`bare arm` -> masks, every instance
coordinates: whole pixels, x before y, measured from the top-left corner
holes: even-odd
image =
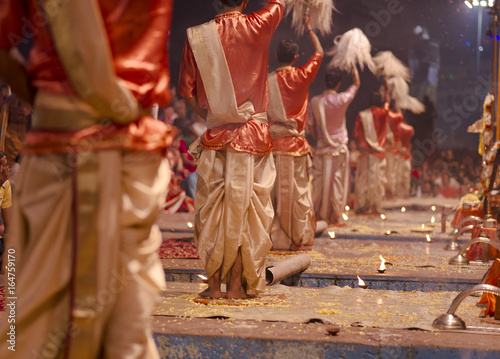
[[[384,79],[383,82],[385,89],[385,104],[386,104],[388,108],[390,103],[390,98],[389,87],[387,83],[386,79]]]
[[[185,98],[186,102],[193,110],[194,111],[205,120],[206,120],[207,116],[207,110],[200,107],[198,100],[196,96],[188,98]]]
[[[352,78],[353,84],[358,90],[360,87],[360,78],[359,73],[357,67],[354,67],[354,69],[352,73]]]
[[[312,29],[310,24],[311,20],[310,15],[308,14],[305,19],[306,31],[313,46],[315,50],[315,53],[320,55],[322,56],[324,55],[324,51],[319,39],[316,34]]]
[[[25,67],[24,67],[11,57],[11,55],[6,50],[0,50],[0,78],[9,84],[13,92],[32,106],[36,92],[36,89],[30,85],[28,74]]]

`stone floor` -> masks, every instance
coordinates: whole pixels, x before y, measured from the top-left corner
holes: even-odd
[[[479,317],[481,309],[476,306],[477,297],[468,297],[460,306],[457,313],[468,324],[468,330],[458,333],[435,331],[431,325],[433,320],[446,311],[460,291],[480,282],[490,264],[471,265],[463,267],[451,266],[447,262],[456,252],[442,249],[450,239],[452,213],[448,216],[444,233],[441,223],[442,214],[457,206],[457,201],[412,200],[384,203],[384,218],[377,216],[359,216],[347,211],[347,226],[327,229],[316,241],[312,247],[298,253],[310,255],[312,263],[296,282],[298,286],[288,287],[280,284],[267,287],[265,294],[257,299],[243,301],[227,300],[200,300],[196,294],[206,287],[196,275],[204,272],[199,259],[162,259],[168,281],[167,290],[162,293],[162,302],[155,310],[153,317],[155,337],[163,358],[203,357],[273,358],[277,357],[346,358],[430,358],[434,357],[467,358],[500,358],[500,326],[493,321],[486,322]],[[158,221],[165,238],[193,238],[191,214],[161,215]],[[274,251],[268,255],[266,265],[271,266],[297,253]],[[388,263],[386,273],[378,273],[381,254]],[[359,288],[357,275],[367,282],[368,289]]]

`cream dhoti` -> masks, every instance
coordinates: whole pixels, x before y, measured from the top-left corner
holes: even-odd
[[[243,262],[243,280],[248,295],[253,295],[263,291],[265,286],[265,262],[266,256],[272,245],[269,236],[273,215],[270,193],[273,187],[275,178],[275,168],[272,155],[259,156],[243,152],[238,152],[231,148],[217,151],[203,149],[198,164],[197,171],[199,175],[195,205],[196,210],[195,227],[195,239],[200,257],[209,278],[220,268],[223,281],[229,277],[231,268],[240,249]]]
[[[275,215],[271,235],[274,249],[289,249],[292,241],[298,248],[302,245],[308,246],[312,245],[314,241],[315,221],[310,190],[308,174],[308,169],[310,165],[309,155],[298,157],[280,155],[275,157],[276,169],[276,181],[274,190],[272,196],[276,201],[275,208]]]
[[[318,149],[314,157],[312,173],[313,175],[313,202],[316,215],[331,224],[343,223],[342,215],[347,201],[349,174],[349,151],[345,145],[340,145],[340,151],[330,148]]]
[[[149,319],[158,296],[158,291],[165,286],[164,274],[156,250],[161,242],[161,234],[154,222],[164,200],[169,177],[168,164],[159,154],[121,150],[105,150],[97,152],[84,152],[76,154],[30,155],[24,157],[16,194],[9,248],[15,251],[18,267],[22,270],[16,281],[17,306],[23,310],[17,312],[16,330],[24,335],[17,337],[16,352],[2,351],[2,358],[57,357],[57,353],[69,347],[69,358],[83,355],[88,358],[103,355],[107,358],[157,358],[158,354],[149,328],[142,324]],[[70,347],[64,339],[70,337]],[[102,343],[95,338],[106,338]],[[41,276],[45,279],[32,281]]]
[[[358,209],[374,210],[380,213],[382,210],[382,200],[385,194],[386,178],[386,159],[372,154],[362,154],[358,160],[358,167],[355,180],[355,208]]]

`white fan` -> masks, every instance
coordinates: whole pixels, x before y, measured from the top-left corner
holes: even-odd
[[[376,75],[385,78],[397,77],[402,78],[406,81],[410,83],[410,71],[408,67],[395,56],[392,52],[388,51],[383,51],[378,53],[372,58],[376,66]]]
[[[335,47],[327,54],[333,57],[328,66],[328,68],[337,68],[351,73],[358,63],[362,71],[365,65],[373,72],[377,71],[371,55],[371,45],[365,34],[358,28],[354,28],[341,35],[337,36],[334,41]]]
[[[311,18],[311,28],[314,30],[319,30],[322,35],[328,34],[331,32],[332,22],[332,13],[335,8],[334,7],[333,0],[286,0],[286,15],[292,14],[292,26],[295,30],[298,36],[303,35],[305,29],[304,26],[304,19],[307,13]]]

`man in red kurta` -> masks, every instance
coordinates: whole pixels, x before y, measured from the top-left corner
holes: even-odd
[[[397,158],[398,163],[397,167],[396,186],[397,196],[404,198],[408,198],[410,194],[411,180],[411,169],[412,167],[411,162],[412,158],[411,153],[411,139],[414,134],[414,128],[403,120],[398,124],[398,132],[400,140],[398,157]]]
[[[272,140],[267,122],[268,96],[267,72],[270,40],[283,15],[284,3],[280,0],[271,0],[259,11],[246,15],[242,14],[249,0],[221,0],[222,11],[213,21],[188,29],[188,40],[185,45],[178,88],[178,92],[197,113],[207,120],[207,131],[201,136],[197,149],[191,147],[193,154],[198,157],[197,170],[199,175],[195,205],[195,239],[200,257],[206,269],[209,287],[200,295],[210,297],[221,297],[221,280],[227,283],[226,297],[243,298],[256,295],[265,289],[265,257],[271,246],[269,233],[273,215],[273,210],[270,195],[275,179],[275,169],[272,157]]]
[[[389,109],[388,100],[382,107],[372,106],[358,114],[355,125],[354,134],[357,140],[360,153],[355,181],[355,209],[356,213],[381,213],[382,207],[382,200],[384,196],[386,177],[386,157],[384,149],[386,143],[387,131],[387,120]]]
[[[302,67],[292,67],[298,58],[298,45],[290,40],[285,40],[280,43],[276,55],[281,67],[269,75],[270,97],[269,117],[271,134],[274,140],[274,148],[273,152],[276,166],[276,180],[273,192],[273,205],[275,209],[275,214],[271,236],[274,249],[298,250],[303,245],[309,246],[313,244],[316,225],[309,184],[308,171],[310,164],[311,149],[305,137],[305,129],[307,121],[307,114],[309,87],[318,72],[324,52],[318,38],[310,26],[310,17],[306,17],[306,32],[314,48],[315,52]]]
[[[169,178],[168,165],[162,154],[173,140],[172,129],[148,116],[152,104],[167,105],[169,80],[167,44],[172,12],[172,0],[97,0],[56,2],[45,0],[5,0],[0,3],[0,76],[12,86],[14,92],[34,105],[33,129],[26,137],[23,161],[14,199],[12,222],[6,241],[6,261],[14,264],[8,274],[15,274],[15,280],[7,285],[6,292],[15,310],[15,321],[0,325],[2,336],[0,358],[159,358],[149,325],[150,316],[160,289],[165,286],[164,274],[156,252],[162,236],[154,222],[164,200]],[[8,51],[23,41],[27,27],[34,41],[26,69],[11,59]]]
[[[396,196],[396,182],[398,170],[398,165],[399,141],[400,143],[399,134],[399,125],[403,119],[403,114],[395,104],[394,107],[389,111],[387,119],[387,133],[385,149],[386,151],[386,176],[387,180],[386,185],[386,197],[389,198]]]

